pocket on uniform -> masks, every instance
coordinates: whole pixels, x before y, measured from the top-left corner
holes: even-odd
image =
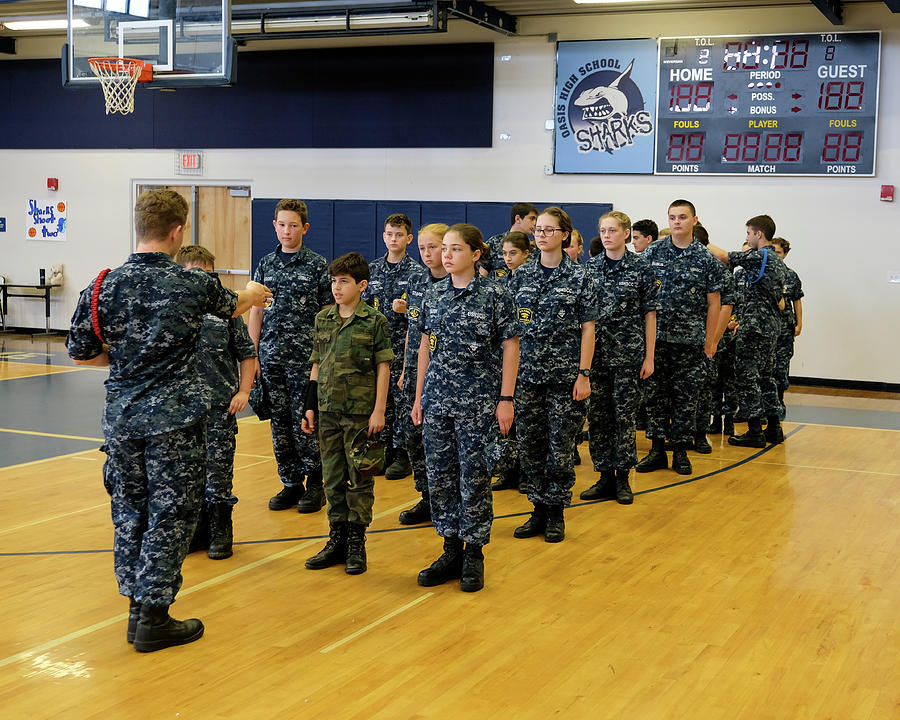
[[[361,329],[353,331],[352,335],[351,358],[358,369],[366,371],[371,369],[373,364],[373,350],[374,338],[372,329]]]

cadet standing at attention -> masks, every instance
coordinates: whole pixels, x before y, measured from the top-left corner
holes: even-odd
[[[715,259],[693,236],[693,228],[697,222],[696,211],[692,203],[677,199],[669,206],[668,217],[671,236],[649,245],[642,255],[650,264],[660,284],[655,361],[656,370],[649,380],[647,405],[648,423],[647,435],[652,441],[652,449],[636,466],[636,472],[649,472],[669,466],[664,444],[668,436],[675,444],[671,467],[679,474],[691,475],[692,467],[686,451],[695,437],[697,404],[705,373],[704,360],[713,356],[716,348],[716,330],[720,311],[721,274]]]
[[[572,231],[572,223],[567,213],[559,207],[548,207],[540,213],[534,231],[540,253],[536,261],[519,267],[510,281],[509,289],[515,300],[520,328],[520,362],[516,402],[517,436],[523,484],[534,507],[531,517],[513,532],[516,538],[528,538],[543,534],[546,542],[560,542],[565,538],[564,507],[571,502],[571,489],[575,481],[573,458],[576,445],[581,436],[585,413],[583,401],[590,395],[590,372],[594,351],[595,322],[597,315],[596,290],[593,279],[583,267],[572,261],[561,247]]]
[[[387,320],[384,316],[361,300],[369,275],[369,265],[359,253],[351,252],[333,260],[329,267],[335,304],[316,315],[309,387],[305,404],[303,431],[309,434],[315,432],[317,414],[324,483],[328,501],[329,539],[322,551],[305,561],[307,569],[322,569],[344,562],[346,574],[356,575],[366,571],[365,531],[371,522],[374,499],[374,476],[358,470],[351,457],[357,435],[362,432],[372,439],[384,428],[390,366],[393,354]]]
[[[270,308],[253,308],[250,315],[249,333],[258,349],[260,366],[257,372],[271,403],[271,430],[274,453],[283,489],[269,500],[270,510],[286,510],[296,505],[301,513],[317,513],[325,504],[318,444],[315,437],[302,433],[303,408],[310,369],[309,356],[311,351],[314,319],[319,310],[332,302],[326,261],[322,256],[303,246],[303,238],[309,229],[307,205],[300,200],[284,199],[277,204],[273,223],[280,245],[276,250],[261,259],[253,279],[272,288],[274,295]]]
[[[794,270],[785,264],[786,279],[784,291],[785,307],[782,313],[782,323],[776,344],[775,363],[775,380],[778,393],[781,412],[779,417],[783,420],[786,413],[784,394],[789,386],[790,361],[794,353],[794,341],[802,332],[802,299],[804,295],[800,278]],[[771,240],[775,250],[783,262],[790,250],[790,242],[784,238],[776,237]]]
[[[530,203],[519,202],[513,205],[510,211],[510,217],[511,225],[508,231],[494,235],[487,239],[486,244],[488,249],[487,256],[480,259],[478,265],[479,273],[484,276],[493,276],[494,271],[505,267],[502,249],[503,242],[508,233],[518,232],[523,233],[527,236],[532,235],[538,212],[537,207]]]
[[[233,491],[233,468],[238,428],[236,414],[246,407],[255,373],[257,352],[242,318],[222,319],[208,313],[203,319],[199,352],[202,379],[209,384],[212,405],[207,422],[207,452],[205,502],[210,518],[208,539],[200,538],[211,559],[224,559],[231,556],[233,547],[232,510],[237,501]],[[196,244],[180,248],[175,261],[187,268],[213,273],[215,257],[205,248]]]
[[[746,222],[746,237],[750,249],[743,251],[729,252],[710,244],[709,249],[717,258],[728,265],[743,267],[746,273],[747,287],[735,343],[736,382],[739,406],[748,423],[748,432],[729,437],[728,444],[746,447],[763,448],[767,442],[774,444],[783,443],[784,437],[780,422],[780,405],[774,377],[775,344],[782,324],[780,314],[785,305],[783,294],[786,280],[785,266],[770,243],[775,231],[775,222],[767,215],[758,215]],[[764,434],[762,430],[763,416],[768,420]]]
[[[654,371],[658,282],[649,265],[637,254],[626,251],[632,229],[630,218],[622,212],[613,211],[600,217],[599,230],[605,251],[588,262],[587,266],[596,281],[597,292],[595,301],[598,312],[595,349],[591,377],[591,399],[588,412],[590,454],[595,471],[600,472],[600,480],[579,495],[582,500],[616,499],[621,505],[633,503],[633,495],[629,482],[630,469],[637,463],[635,419],[639,397],[639,381],[650,377]]]
[[[419,318],[412,329],[421,335],[416,396],[411,415],[414,423],[422,425],[433,523],[437,532],[444,540],[443,553],[430,567],[419,572],[418,584],[432,587],[460,577],[462,591],[476,592],[484,587],[484,558],[482,549],[489,541],[493,516],[489,469],[484,447],[499,433],[508,434],[514,415],[513,399],[518,361],[518,327],[513,299],[505,289],[476,272],[476,263],[486,248],[479,229],[469,224],[452,225],[442,239],[443,263],[451,278],[431,286],[426,293]]]
[[[197,519],[205,481],[206,418],[210,408],[209,388],[199,375],[197,348],[204,316],[209,313],[221,318],[237,317],[251,307],[264,305],[271,292],[254,281],[238,294],[224,288],[213,275],[184,269],[172,260],[180,247],[188,210],[187,202],[174,191],[162,189],[141,193],[135,205],[136,250],[121,267],[103,273],[80,295],[66,343],[69,355],[78,365],[109,366],[102,423],[107,456],[103,479],[111,498],[111,512],[115,532],[113,555],[119,590],[130,602],[126,637],[138,651],[147,652],[195,641],[204,633],[200,620],[176,621],[167,613],[182,582],[181,569]]]
[[[399,394],[397,421],[403,431],[407,453],[413,472],[415,490],[421,494],[421,499],[415,506],[400,513],[399,522],[404,525],[413,525],[431,521],[431,513],[424,448],[421,427],[414,424],[410,415],[414,401],[418,374],[418,355],[422,333],[407,329],[404,364],[398,384]],[[418,237],[419,254],[426,269],[411,281],[407,301],[407,321],[413,328],[420,316],[425,295],[429,287],[447,277],[448,273],[443,265],[441,245],[448,226],[441,223],[427,224],[419,230]]]
[[[404,348],[408,325],[406,313],[409,288],[412,280],[420,274],[423,268],[407,254],[407,247],[413,240],[411,219],[403,213],[394,213],[386,219],[382,237],[388,252],[370,264],[371,278],[362,298],[375,309],[384,314],[389,324],[394,355],[391,371],[385,428],[383,434],[387,454],[385,477],[393,480],[407,477],[412,470],[405,446],[403,432],[397,416],[402,403],[398,401],[397,385],[404,365]]]

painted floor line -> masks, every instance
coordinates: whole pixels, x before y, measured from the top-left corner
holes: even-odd
[[[0,432],[33,436],[85,441],[103,443],[105,439],[101,438],[60,434],[5,428],[0,428]]]
[[[334,643],[320,650],[320,654],[325,654],[355,639],[390,619],[419,604],[433,595],[433,592],[428,592],[423,595],[391,612],[357,631]]]
[[[12,470],[55,461],[65,459],[73,459],[80,455],[87,453],[96,453],[98,449],[88,449],[60,455],[9,465],[0,467],[0,471]]]
[[[771,465],[776,466],[805,469],[819,470],[851,473],[860,474],[872,474],[893,477],[900,477],[900,473],[895,473],[879,471],[857,469],[851,468],[827,467],[821,466],[803,465],[791,463],[782,463],[770,461],[765,461],[761,460],[759,464]]]
[[[181,590],[179,596],[184,597],[204,589],[218,585],[226,581],[279,559],[286,557],[315,544],[326,536],[320,536],[309,539],[294,546],[270,555]],[[4,667],[21,660],[25,660],[37,654],[105,628],[127,619],[127,613],[123,613],[94,624],[37,646],[0,660],[0,668]],[[395,512],[409,503],[404,504],[384,511],[374,516],[373,520]]]
[[[32,521],[8,528],[0,529],[0,535],[41,524],[100,508],[109,507],[109,503],[103,503],[96,505],[87,507],[65,513],[63,513]]]

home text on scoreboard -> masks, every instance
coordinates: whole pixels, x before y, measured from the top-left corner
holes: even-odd
[[[874,175],[880,56],[880,32],[809,33],[805,34],[661,38],[659,42],[659,79],[657,109],[657,140],[655,168],[657,174],[756,175]]]

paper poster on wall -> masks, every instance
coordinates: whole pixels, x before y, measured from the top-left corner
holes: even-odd
[[[655,142],[655,116],[657,77],[657,42],[653,39],[558,42],[557,47],[557,74],[555,96],[555,129],[554,172],[559,173],[613,173],[652,174]]]
[[[29,198],[26,222],[26,239],[33,240],[66,241],[67,204],[62,201],[47,202]]]

